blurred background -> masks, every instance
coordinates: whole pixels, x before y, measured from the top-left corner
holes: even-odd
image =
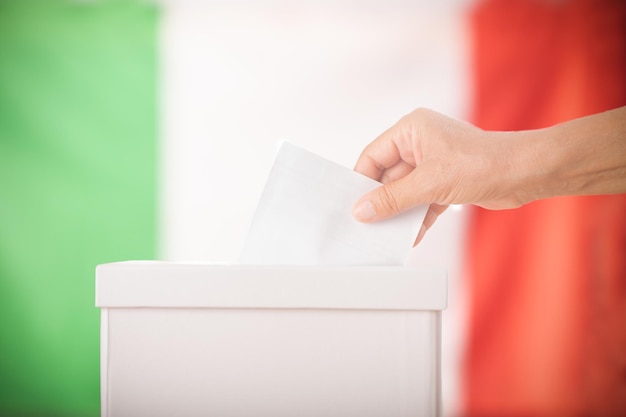
[[[351,168],[363,147],[407,112],[422,106],[496,130],[536,128],[626,104],[626,3],[619,0],[496,0],[291,2],[286,0],[38,1],[0,0],[0,416],[99,416],[99,312],[94,305],[94,268],[100,263],[132,259],[221,262],[235,262],[280,140],[286,140]],[[412,264],[448,269],[450,296],[442,334],[444,416],[617,416],[626,414],[625,350],[626,210],[623,196],[542,201],[524,209],[493,213],[466,207],[449,208],[410,255]]]
[[[0,1],[0,346],[0,415],[41,415],[78,416],[99,415],[99,314],[94,305],[94,272],[95,264],[128,259],[235,262],[279,143],[283,138],[351,168],[363,146],[415,106],[428,106],[462,118],[467,100],[465,37],[459,2],[353,1],[295,3],[281,0],[247,1],[170,1],[158,2],[130,1]],[[451,258],[446,247],[457,233],[447,232],[429,235],[438,247],[425,243],[428,253],[442,252],[440,258],[423,257],[437,266],[449,268]],[[445,219],[437,228],[446,229]]]

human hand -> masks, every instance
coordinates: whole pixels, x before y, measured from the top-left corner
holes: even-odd
[[[515,186],[517,180],[511,166],[515,158],[505,138],[493,137],[507,134],[503,132],[487,132],[469,124],[426,109],[417,109],[403,118],[368,145],[357,160],[354,170],[385,184],[364,196],[354,205],[353,214],[356,219],[363,222],[371,222],[384,219],[416,206],[428,204],[429,208],[415,242],[416,245],[442,212],[451,204],[474,204],[485,208],[498,209],[518,207],[531,199]]]

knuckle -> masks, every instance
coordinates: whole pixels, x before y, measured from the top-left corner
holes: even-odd
[[[379,198],[379,203],[383,211],[391,215],[395,214],[400,212],[400,206],[398,200],[391,187],[386,186],[380,189]]]

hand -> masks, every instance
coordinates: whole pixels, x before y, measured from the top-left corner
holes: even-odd
[[[618,194],[626,192],[626,106],[576,119],[543,129],[513,132],[490,132],[426,109],[418,109],[403,118],[366,147],[356,163],[355,170],[385,184],[362,197],[353,208],[354,217],[361,222],[378,221],[419,205],[429,204],[429,208],[415,243],[420,241],[426,231],[449,204],[471,204],[490,209],[514,208],[537,199],[568,195]]]
[[[403,118],[371,143],[364,149],[355,166],[356,171],[385,184],[362,197],[354,207],[353,214],[356,219],[363,222],[378,221],[419,205],[429,204],[429,208],[415,243],[419,242],[441,213],[451,204],[474,204],[487,208],[511,208],[519,206],[530,200],[522,193],[514,193],[516,180],[509,169],[510,152],[507,148],[506,140],[494,136],[507,134],[502,132],[486,132],[467,123],[456,120],[427,109],[417,109]]]

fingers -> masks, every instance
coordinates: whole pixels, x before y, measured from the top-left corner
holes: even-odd
[[[383,184],[389,183],[397,180],[410,174],[410,172],[414,170],[415,166],[406,162],[402,160],[393,166],[384,170],[379,180]]]
[[[355,170],[385,184],[363,196],[353,207],[353,216],[360,222],[373,222],[385,219],[416,206],[428,204],[429,208],[415,242],[417,244],[439,216],[447,207],[447,203],[465,203],[473,201],[467,192],[467,187],[462,185],[468,181],[465,173],[470,166],[470,171],[475,169],[476,158],[472,158],[473,152],[465,152],[457,146],[459,138],[467,142],[471,140],[479,130],[467,123],[460,122],[428,109],[416,109],[378,137],[363,150],[355,166]]]
[[[413,182],[413,175],[407,175],[397,180],[379,187],[363,196],[355,205],[353,209],[353,215],[358,221],[365,222],[371,222],[381,220],[395,215],[401,212],[418,205],[423,202],[422,197],[419,193],[419,188]]]
[[[384,171],[388,168],[392,167],[401,161],[401,156],[400,151],[393,139],[395,135],[396,125],[395,125],[383,133],[368,145],[364,148],[355,165],[354,170],[362,174],[379,181]]]
[[[361,198],[353,208],[353,215],[358,221],[365,222],[371,222],[381,220],[392,216],[423,203],[420,195],[416,193],[406,193],[403,191],[417,188],[406,182],[411,181],[410,175],[380,187]],[[448,207],[448,205],[434,204],[430,204],[423,221],[422,226],[414,242],[414,246],[418,244],[423,238],[426,232],[434,223],[437,219]]]
[[[433,178],[440,178],[433,175],[433,167],[428,168],[423,163],[423,148],[420,137],[430,137],[424,135],[425,126],[429,126],[428,121],[438,120],[444,117],[434,112],[424,109],[418,109],[403,118],[397,123],[378,137],[365,148],[358,159],[354,170],[385,184],[362,197],[355,205],[353,209],[353,214],[356,219],[362,222],[372,222],[384,219],[421,204],[428,204],[434,201],[438,201],[430,190],[433,190]],[[424,221],[424,232],[434,221],[437,215],[444,210],[443,206],[431,206],[432,221]]]
[[[419,231],[413,246],[416,246],[423,238],[426,232],[434,223],[441,213],[442,214],[448,207],[448,205],[431,204],[424,218],[422,226]]]

